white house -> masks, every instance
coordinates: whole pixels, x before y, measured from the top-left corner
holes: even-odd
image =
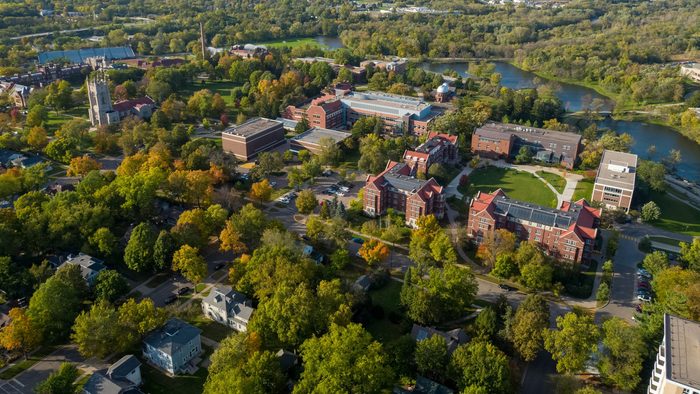
[[[207,297],[203,299],[202,304],[203,313],[207,317],[217,322],[228,326],[237,331],[242,332],[247,331],[247,326],[254,311],[251,300],[245,296],[235,291],[229,286],[219,286],[213,288]]]
[[[90,286],[94,285],[96,279],[99,273],[106,268],[102,261],[89,255],[80,252],[77,256],[69,255],[66,261],[60,266],[62,267],[68,265],[76,265],[80,267],[82,277],[83,277]]]

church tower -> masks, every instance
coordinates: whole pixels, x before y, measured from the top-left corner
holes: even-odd
[[[119,122],[119,114],[113,111],[108,84],[108,76],[102,71],[97,71],[88,77],[87,82],[86,80],[89,104],[89,117],[93,126],[97,126],[113,124]]]

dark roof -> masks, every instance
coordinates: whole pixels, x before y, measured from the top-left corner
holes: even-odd
[[[88,380],[83,387],[83,391],[90,394],[142,394],[142,392],[131,382],[123,380],[112,380],[105,374],[105,370],[101,370],[95,372]]]
[[[469,337],[463,329],[455,329],[447,332],[441,331],[431,327],[426,327],[414,324],[411,331],[411,337],[418,342],[429,338],[435,335],[442,336],[445,340],[447,345],[447,349],[450,354],[460,345],[469,342]]]
[[[155,105],[155,102],[149,97],[143,97],[139,98],[119,101],[113,104],[113,110],[120,112],[125,112],[140,105]]]
[[[278,358],[280,365],[281,369],[285,372],[287,371],[296,365],[298,361],[298,356],[291,352],[283,349],[281,349],[275,354]]]
[[[447,387],[422,376],[418,376],[416,379],[416,383],[412,390],[408,390],[398,387],[392,391],[396,394],[452,394],[455,392],[453,390]]]
[[[183,321],[176,318],[172,318],[167,321],[163,327],[152,332],[144,339],[144,343],[165,353],[171,355],[181,347],[185,345],[200,335],[201,330]]]
[[[500,194],[494,200],[496,209],[494,213],[532,222],[552,227],[567,229],[573,224],[577,222],[578,216],[581,208],[577,205],[572,205],[569,211],[564,211],[556,209],[543,207],[538,205],[514,200]]]
[[[117,379],[125,377],[135,369],[140,367],[141,363],[135,356],[131,355],[126,355],[113,364],[108,368],[107,373],[112,379]]]
[[[399,172],[402,168],[407,165],[404,163],[399,163],[396,165],[387,172],[384,175],[385,180],[392,186],[400,190],[411,191],[416,191],[421,189],[428,181],[426,180],[421,180],[414,177],[408,175],[404,175]]]
[[[48,63],[55,59],[66,58],[72,63],[85,63],[87,58],[92,57],[103,57],[108,60],[130,58],[136,56],[130,47],[124,46],[122,47],[90,48],[72,50],[43,52],[38,55],[38,60],[40,64]]]

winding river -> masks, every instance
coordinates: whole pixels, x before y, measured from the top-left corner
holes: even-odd
[[[609,117],[596,123],[599,127],[613,130],[619,133],[627,132],[635,139],[631,151],[641,158],[659,160],[668,154],[671,149],[678,149],[681,153],[682,161],[677,167],[677,172],[681,177],[700,183],[700,145],[678,133],[670,127],[637,121],[615,120]],[[589,107],[593,99],[601,99],[605,104],[598,109],[602,111],[612,110],[612,102],[592,89],[567,83],[552,82],[556,88],[556,94],[565,105],[568,111],[573,112],[579,111]],[[496,70],[502,76],[501,85],[515,89],[530,88],[548,81],[505,62],[495,62]],[[461,62],[447,63],[426,63],[421,65],[424,69],[435,72],[442,73],[449,70],[454,70],[464,77],[468,76],[468,63]],[[650,156],[648,150],[651,145],[655,145],[656,153]]]

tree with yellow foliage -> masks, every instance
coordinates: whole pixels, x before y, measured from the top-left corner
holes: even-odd
[[[389,253],[389,248],[382,242],[375,239],[371,239],[364,242],[358,252],[361,258],[362,258],[366,261],[368,265],[372,266],[383,261],[388,257]]]
[[[0,331],[0,345],[4,348],[10,351],[21,351],[26,359],[28,352],[39,346],[42,340],[41,331],[35,325],[29,316],[26,315],[23,309],[18,308],[14,308],[9,311],[10,323]]]
[[[249,197],[254,200],[256,200],[260,203],[262,203],[270,200],[272,192],[272,187],[267,179],[263,179],[262,181],[257,182],[252,185],[249,193]]]
[[[83,156],[81,157],[75,157],[71,159],[67,173],[68,176],[84,176],[91,171],[95,170],[99,170],[101,168],[101,164],[94,159],[87,156]]]

